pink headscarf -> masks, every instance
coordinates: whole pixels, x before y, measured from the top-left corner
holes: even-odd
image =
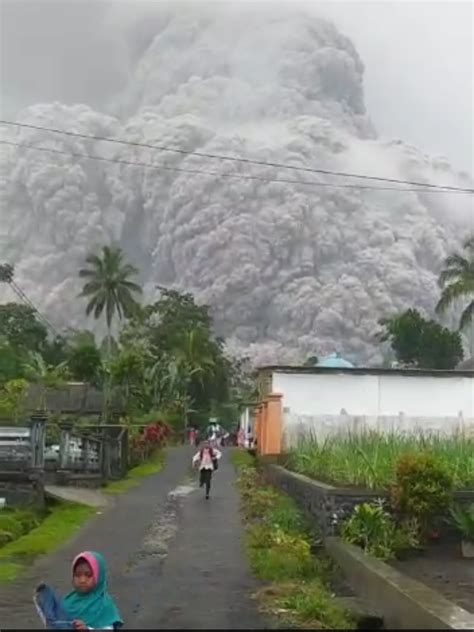
[[[90,566],[92,570],[94,582],[95,586],[99,582],[100,570],[98,562],[96,558],[92,553],[88,551],[84,551],[76,556],[73,561],[72,566],[73,572],[75,567],[80,560],[85,560]]]

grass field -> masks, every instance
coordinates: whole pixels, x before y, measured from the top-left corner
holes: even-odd
[[[96,509],[82,505],[70,503],[58,503],[52,506],[47,516],[27,533],[0,547],[0,581],[10,581],[14,579],[37,557],[52,551],[69,538],[83,525],[85,521],[95,513]]]
[[[165,454],[163,450],[159,450],[150,460],[131,469],[125,478],[117,481],[113,481],[104,487],[104,492],[111,494],[120,494],[138,485],[142,479],[158,472],[163,468],[165,458]]]
[[[299,447],[289,453],[286,464],[289,469],[324,482],[375,489],[386,489],[392,484],[396,461],[404,454],[427,452],[432,453],[451,475],[456,488],[474,488],[474,438],[458,435],[447,437],[417,434],[409,435],[368,432],[360,435],[344,434],[333,436],[322,442],[312,437],[300,442]]]

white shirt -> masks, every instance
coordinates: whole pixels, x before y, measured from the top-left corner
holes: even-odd
[[[213,460],[211,456],[211,448],[204,448],[202,451],[202,460],[201,457],[201,450],[193,456],[193,465],[199,462],[200,463],[199,470],[206,469],[214,470]],[[220,451],[216,448],[212,448],[213,458],[220,459],[222,455]]]

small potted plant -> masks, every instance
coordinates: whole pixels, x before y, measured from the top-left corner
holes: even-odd
[[[465,508],[458,506],[451,509],[451,514],[453,522],[460,531],[462,535],[462,541],[461,545],[463,558],[474,558],[474,503],[472,503],[467,507]]]

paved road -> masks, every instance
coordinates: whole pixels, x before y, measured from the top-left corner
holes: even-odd
[[[69,589],[69,562],[76,553],[86,549],[96,549],[104,554],[109,566],[111,589],[121,608],[128,629],[160,628],[173,629],[253,629],[266,627],[251,596],[258,586],[249,571],[241,540],[241,521],[238,509],[238,497],[233,485],[234,473],[228,453],[224,454],[219,470],[216,474],[210,500],[206,502],[202,490],[198,490],[189,469],[191,451],[187,448],[170,448],[163,472],[143,480],[140,486],[117,498],[113,506],[99,514],[68,543],[49,556],[38,560],[29,572],[12,585],[0,585],[0,627],[14,629],[37,629],[41,627],[31,603],[32,588],[43,579],[63,592]]]

